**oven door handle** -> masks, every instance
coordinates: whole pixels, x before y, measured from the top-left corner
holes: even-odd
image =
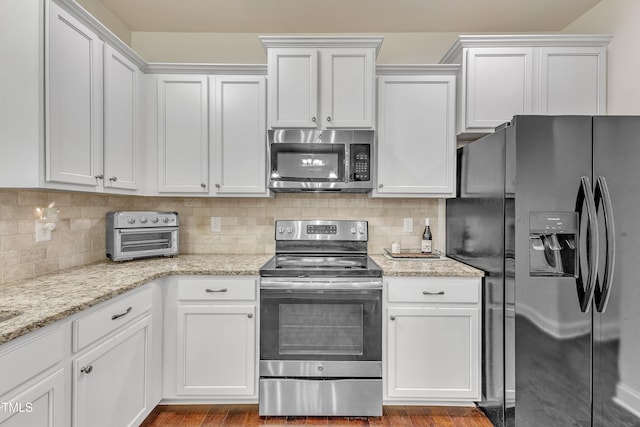
[[[370,289],[382,289],[382,280],[375,278],[373,279],[340,279],[318,280],[297,280],[275,279],[260,279],[260,290],[281,290],[285,289],[302,290],[347,290]]]

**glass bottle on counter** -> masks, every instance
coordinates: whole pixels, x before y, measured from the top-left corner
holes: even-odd
[[[432,235],[429,224],[429,218],[425,218],[425,226],[421,241],[421,252],[427,254],[432,253]]]

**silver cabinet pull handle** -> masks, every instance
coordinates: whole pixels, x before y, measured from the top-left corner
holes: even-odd
[[[605,228],[606,255],[605,262],[605,269],[602,281],[601,287],[597,278],[594,290],[594,301],[597,311],[601,313],[605,311],[610,296],[613,279],[615,260],[615,231],[612,204],[608,187],[604,177],[599,176],[597,180],[594,194],[594,198],[596,213],[599,208],[601,200],[603,203],[603,208]]]
[[[104,177],[104,175],[102,174],[98,175],[96,175],[95,178],[98,179],[103,179]]]
[[[390,320],[394,321],[396,318],[396,316],[392,315],[390,316]]]
[[[111,177],[108,179],[113,182],[117,181],[119,179],[115,176]]]
[[[444,295],[445,293],[445,291],[432,292],[428,291],[423,291],[422,294],[425,295]]]
[[[128,307],[125,312],[117,314],[112,315],[112,320],[115,320],[124,316],[128,314],[132,311],[133,308],[132,307]]]
[[[254,316],[252,315],[254,314],[250,313],[246,316],[250,319]]]
[[[88,365],[81,368],[80,372],[87,374],[91,373],[93,369],[92,365]]]
[[[214,289],[207,288],[205,291],[208,293],[225,293],[229,290],[227,288],[217,289],[218,290]]]

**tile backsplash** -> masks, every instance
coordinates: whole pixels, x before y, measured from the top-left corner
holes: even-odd
[[[276,219],[363,219],[369,221],[369,253],[380,253],[394,241],[399,241],[404,249],[418,249],[425,216],[430,218],[435,250],[443,248],[444,237],[439,229],[443,208],[441,199],[373,199],[361,194],[279,194],[272,198],[207,198],[185,197],[146,197],[29,190],[0,189],[0,284],[33,277],[95,262],[105,260],[105,213],[114,210],[129,210],[178,211],[180,218],[180,253],[187,254],[270,254],[274,252],[274,223]],[[35,230],[36,208],[49,206],[52,202],[61,211],[51,241],[35,242]],[[211,232],[211,217],[221,217],[221,232]],[[403,232],[403,218],[413,218],[413,233]]]

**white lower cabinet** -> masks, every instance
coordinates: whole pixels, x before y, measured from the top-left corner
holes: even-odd
[[[433,402],[461,404],[469,404],[480,399],[480,382],[481,317],[479,292],[480,280],[475,278],[442,278],[405,277],[386,279],[385,323],[386,329],[385,370],[385,402],[390,404],[397,403],[428,403]]]
[[[130,426],[142,421],[141,417],[147,410],[146,404],[151,316],[147,315],[117,335],[77,359],[73,363],[74,381],[74,426]]]
[[[229,277],[185,276],[177,280],[176,299],[178,303],[176,309],[176,329],[173,337],[165,335],[168,343],[172,340],[177,340],[172,349],[177,349],[175,363],[176,397],[185,396],[208,398],[257,400],[257,277]],[[165,345],[165,352],[172,346]],[[169,380],[170,374],[165,377]]]

